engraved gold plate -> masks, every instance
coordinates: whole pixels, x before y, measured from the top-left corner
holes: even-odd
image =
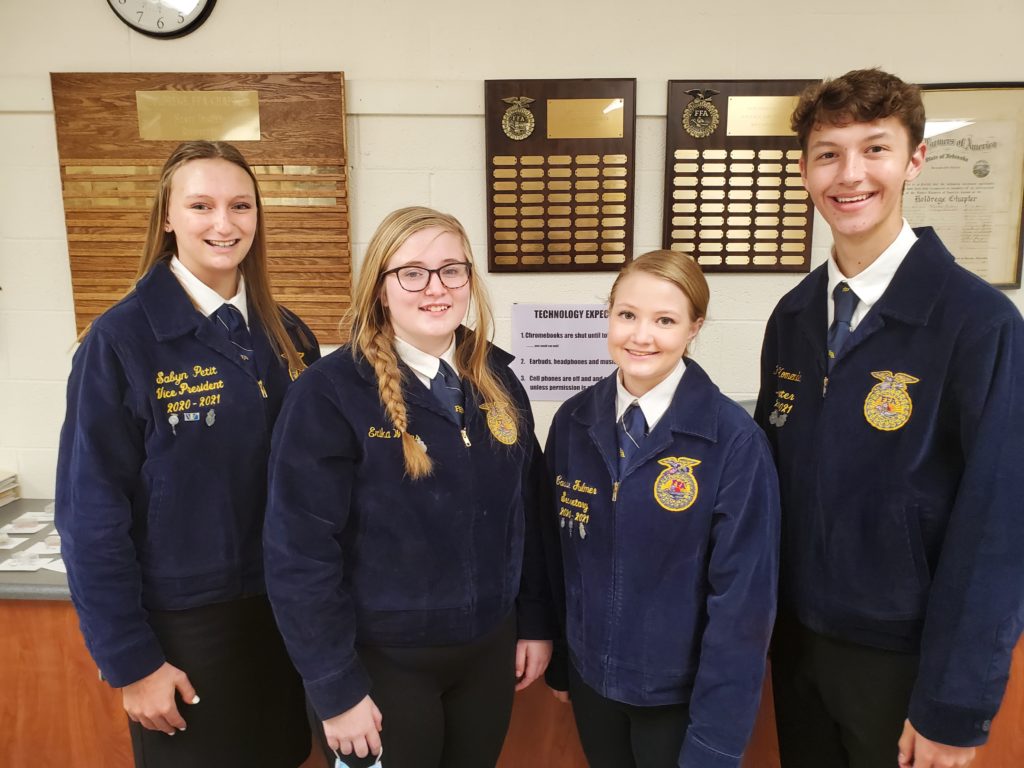
[[[797,96],[730,96],[728,100],[728,115],[726,133],[730,136],[757,137],[782,136],[793,136],[789,121],[797,100]]]
[[[202,91],[135,91],[139,136],[142,140],[175,141],[196,140],[259,141],[261,136],[258,92],[253,90],[223,91]]]
[[[547,139],[587,139],[622,138],[624,134],[624,99],[597,98],[593,99],[582,98],[580,99],[548,99],[546,112],[547,118]]]

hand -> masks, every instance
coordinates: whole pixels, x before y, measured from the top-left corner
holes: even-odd
[[[967,768],[975,758],[976,748],[951,746],[932,741],[921,735],[907,719],[899,743],[899,768]]]
[[[554,697],[562,704],[568,704],[570,701],[570,696],[568,691],[562,691],[551,688],[549,688]]]
[[[172,737],[176,731],[186,731],[186,723],[178,711],[175,699],[175,692],[179,693],[183,701],[192,704],[199,704],[199,699],[186,674],[181,670],[166,662],[150,675],[121,688],[124,709],[131,720],[140,724],[147,729],[161,731]]]
[[[516,652],[515,671],[518,682],[515,688],[516,692],[525,689],[541,675],[547,667],[552,655],[553,643],[547,640],[530,640],[520,639],[517,643]]]
[[[324,731],[329,748],[344,755],[354,754],[361,758],[371,753],[378,756],[382,747],[379,732],[382,728],[382,713],[367,694],[357,705],[342,713],[323,722]]]

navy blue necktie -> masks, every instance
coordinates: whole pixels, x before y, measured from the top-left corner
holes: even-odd
[[[431,391],[460,429],[463,425],[464,399],[461,383],[451,366],[444,360],[440,358],[438,373],[431,379],[430,386]]]
[[[634,401],[626,410],[619,422],[618,436],[619,440],[619,475],[620,479],[638,450],[646,435],[647,427],[646,420],[638,402]]]
[[[834,309],[834,319],[828,333],[828,346],[827,367],[830,373],[851,333],[851,322],[854,311],[859,301],[859,297],[851,290],[846,282],[840,282],[833,291]]]
[[[233,346],[244,366],[254,377],[258,378],[254,357],[253,342],[245,321],[239,309],[232,304],[224,303],[210,317],[218,330]]]

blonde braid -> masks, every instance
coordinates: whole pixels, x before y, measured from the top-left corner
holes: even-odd
[[[408,414],[402,391],[397,357],[390,336],[382,332],[374,337],[368,358],[374,369],[378,383],[378,389],[380,400],[395,429],[401,434],[405,471],[411,478],[416,479],[429,475],[432,471],[432,462],[422,445],[408,431]]]

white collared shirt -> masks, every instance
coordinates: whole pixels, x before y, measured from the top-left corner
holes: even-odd
[[[454,336],[450,345],[440,358],[425,352],[396,336],[394,342],[395,351],[401,360],[413,371],[417,378],[428,388],[432,379],[437,375],[439,368],[439,359],[444,359],[458,375],[455,359],[455,352],[456,346]]]
[[[855,329],[871,308],[881,297],[889,285],[893,277],[917,239],[908,222],[904,218],[902,229],[890,246],[884,250],[874,262],[856,276],[848,278],[843,275],[835,261],[835,248],[827,262],[828,278],[827,324],[826,331],[831,327],[835,312],[833,292],[838,283],[845,281],[860,300],[854,310],[851,322],[851,331]]]
[[[685,371],[685,364],[681,358],[676,367],[658,384],[638,399],[623,386],[620,371],[616,377],[617,394],[616,399],[616,422],[620,420],[628,407],[634,402],[638,403],[644,415],[649,432],[653,430],[658,421],[662,418],[669,407],[681,379]]]
[[[248,327],[249,326],[244,275],[239,270],[239,280],[236,295],[226,300],[192,273],[175,255],[169,263],[170,270],[178,280],[193,302],[205,316],[209,317],[225,303],[230,303],[239,310]]]

